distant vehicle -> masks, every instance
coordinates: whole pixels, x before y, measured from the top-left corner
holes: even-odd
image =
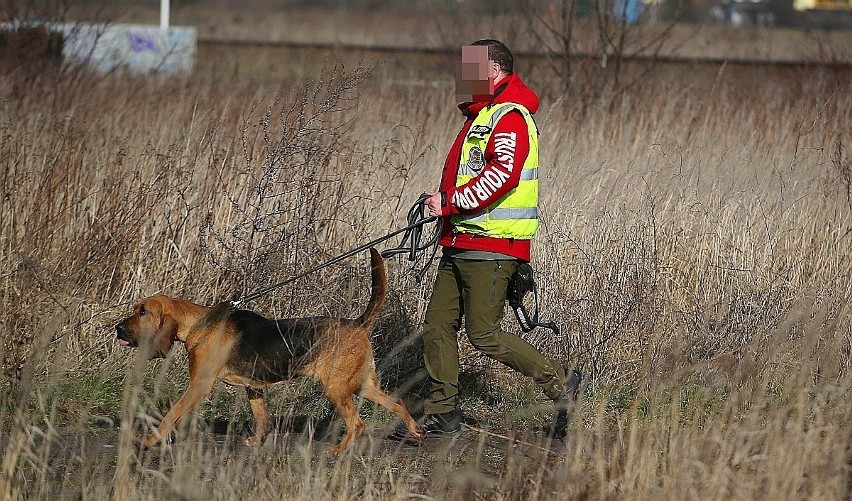
[[[612,3],[613,13],[615,18],[623,21],[629,24],[633,24],[637,22],[644,11],[646,7],[644,0],[614,0]]]
[[[796,11],[801,11],[809,25],[812,26],[827,29],[852,29],[852,0],[794,0],[793,6]]]
[[[720,25],[771,27],[776,24],[776,16],[771,7],[771,1],[767,0],[757,0],[755,1],[726,1],[711,8],[711,13]]]
[[[800,11],[809,10],[822,10],[845,11],[852,10],[852,0],[794,0],[793,5],[795,9]]]

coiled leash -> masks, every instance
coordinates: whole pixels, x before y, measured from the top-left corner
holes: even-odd
[[[523,332],[528,332],[537,327],[543,327],[552,330],[555,335],[560,335],[560,330],[554,322],[539,322],[539,307],[536,284],[534,280],[534,273],[530,263],[521,263],[516,270],[510,279],[507,291],[507,300],[514,311],[519,324]],[[524,297],[529,292],[533,292],[534,306],[534,312],[531,319],[524,303]]]
[[[408,230],[404,232],[402,240],[399,246],[383,251],[380,255],[385,258],[408,252],[408,260],[412,262],[417,260],[419,253],[431,247],[431,253],[423,267],[416,273],[416,280],[419,284],[433,261],[436,254],[441,233],[442,225],[442,219],[435,217],[426,217],[425,211],[426,207],[425,202],[430,196],[424,192],[408,212],[407,216]],[[430,237],[421,244],[424,223],[437,221],[436,228]]]
[[[418,283],[431,263],[437,250],[437,245],[440,235],[440,221],[436,216],[425,217],[424,202],[429,196],[423,193],[409,211],[407,219],[408,225],[362,245],[286,280],[231,301],[232,306],[238,307],[308,275],[334,264],[392,238],[400,234],[404,234],[402,242],[398,247],[381,252],[384,258],[405,252],[409,252],[409,261],[416,261],[418,253],[432,246],[433,250],[429,260],[417,276]],[[423,233],[423,226],[438,220],[436,231],[424,244],[420,243]]]

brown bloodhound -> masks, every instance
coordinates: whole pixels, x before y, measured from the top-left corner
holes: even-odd
[[[261,390],[300,375],[312,376],[320,380],[327,396],[344,419],[347,431],[339,444],[329,450],[336,453],[346,450],[363,432],[365,425],[354,406],[353,395],[357,394],[389,409],[401,419],[414,437],[421,438],[421,433],[401,400],[390,396],[379,388],[369,335],[387,294],[387,282],[383,260],[375,249],[370,249],[373,287],[370,300],[363,314],[357,319],[320,317],[270,320],[250,311],[236,309],[227,301],[212,308],[160,295],[149,297],[136,304],[132,315],[116,325],[118,341],[123,345],[142,348],[151,359],[165,357],[176,341],[183,342],[189,355],[190,382],[186,392],[168,412],[157,429],[142,439],[142,444],[152,446],[170,434],[179,420],[210,393],[217,378],[232,385],[245,387],[255,420],[255,434],[244,441],[249,446],[261,446],[271,427]]]

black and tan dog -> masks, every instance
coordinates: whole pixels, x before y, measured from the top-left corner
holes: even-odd
[[[165,416],[157,429],[142,439],[144,445],[151,446],[170,434],[177,422],[212,391],[214,382],[219,379],[228,384],[245,387],[255,419],[255,434],[246,440],[247,445],[261,445],[271,429],[262,390],[298,375],[312,376],[320,380],[327,396],[344,419],[347,431],[340,443],[329,451],[338,453],[347,449],[363,432],[365,426],[354,405],[353,395],[358,394],[389,409],[401,419],[414,437],[421,438],[416,424],[400,399],[391,397],[379,388],[369,335],[387,294],[387,281],[383,261],[376,249],[371,249],[372,277],[373,286],[370,301],[361,317],[354,319],[320,317],[270,320],[250,311],[236,309],[229,303],[222,303],[212,308],[160,295],[149,297],[135,305],[133,315],[116,325],[118,341],[123,345],[141,347],[151,359],[165,357],[176,341],[185,343],[189,358],[190,381],[186,392]]]

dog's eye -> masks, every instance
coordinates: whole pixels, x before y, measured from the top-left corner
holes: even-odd
[[[144,305],[142,306],[140,306],[139,313],[140,316],[145,315],[147,314],[147,310]]]

